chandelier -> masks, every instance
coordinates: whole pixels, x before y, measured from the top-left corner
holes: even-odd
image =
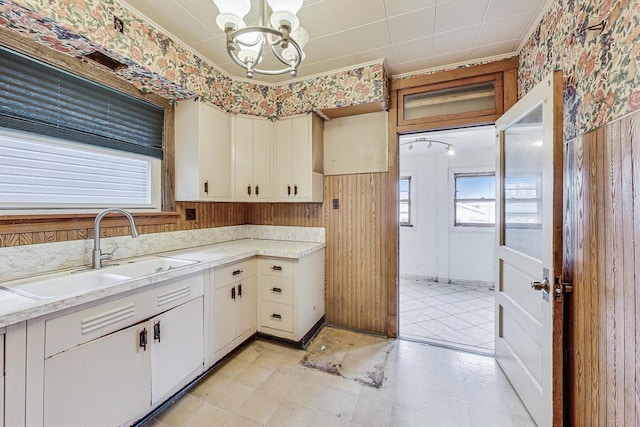
[[[299,21],[296,15],[302,6],[304,0],[259,0],[259,26],[247,26],[243,19],[251,8],[251,0],[213,0],[220,13],[216,19],[216,24],[226,33],[226,50],[234,62],[245,69],[247,78],[253,78],[254,73],[269,75],[276,75],[288,73],[294,78],[297,74],[297,70],[305,55],[303,49],[308,40],[308,34],[306,30],[299,26]],[[276,69],[263,69],[258,67],[262,60],[265,53],[269,49],[277,60],[282,64],[282,68]],[[272,12],[269,18],[267,4]]]

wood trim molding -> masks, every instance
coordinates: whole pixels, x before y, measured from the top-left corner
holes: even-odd
[[[490,74],[499,72],[503,72],[507,70],[517,70],[519,63],[519,58],[515,55],[514,57],[485,64],[448,70],[438,71],[431,74],[420,75],[410,78],[395,80],[391,80],[391,90],[395,90],[449,81],[486,74]]]
[[[388,166],[386,200],[387,222],[385,230],[386,235],[384,240],[387,246],[386,290],[387,332],[388,337],[396,338],[399,334],[399,302],[398,298],[399,294],[399,222],[398,205],[399,163],[399,154],[397,120],[398,115],[397,104],[397,90],[392,90],[391,92],[388,116]]]

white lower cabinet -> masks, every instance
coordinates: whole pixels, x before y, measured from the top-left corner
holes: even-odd
[[[110,426],[128,425],[144,416],[203,372],[204,368],[204,274],[200,274],[170,280],[153,288],[123,297],[66,311],[63,315],[51,315],[29,321],[27,375],[27,426]]]
[[[209,286],[212,291],[211,312],[211,328],[212,353],[210,360],[212,365],[256,332],[256,283],[255,266],[256,262],[253,258],[249,260],[216,269],[212,275],[213,281]]]
[[[258,286],[259,290],[259,332],[297,342],[301,341],[313,327],[325,314],[324,277],[324,265],[325,261],[323,249],[297,259],[288,259],[269,257],[260,257],[259,262]]]
[[[46,359],[44,373],[44,426],[79,426],[86,425],[111,427],[121,425],[133,419],[151,406],[151,389],[149,385],[151,370],[148,353],[143,350],[139,343],[140,336],[148,325],[145,322],[79,346]]]

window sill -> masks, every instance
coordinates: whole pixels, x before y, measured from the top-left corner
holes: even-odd
[[[47,231],[51,229],[51,224],[56,224],[56,230],[68,229],[93,228],[93,224],[96,214],[91,213],[66,213],[64,214],[13,215],[0,215],[0,234],[10,233]],[[170,212],[131,212],[137,225],[151,225],[173,223],[180,217],[181,213],[176,211]],[[129,226],[129,222],[124,216],[117,214],[109,214],[104,218],[103,222],[108,223],[112,226]]]
[[[415,225],[411,224],[400,224],[400,227],[404,227],[411,228]]]

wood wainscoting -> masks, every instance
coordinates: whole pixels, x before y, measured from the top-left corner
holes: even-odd
[[[572,283],[574,291],[567,299],[567,341],[566,354],[568,377],[566,383],[569,397],[566,414],[567,425],[584,426],[601,425],[640,426],[640,288],[640,158],[640,111],[565,143],[565,224],[564,267],[566,279]]]

